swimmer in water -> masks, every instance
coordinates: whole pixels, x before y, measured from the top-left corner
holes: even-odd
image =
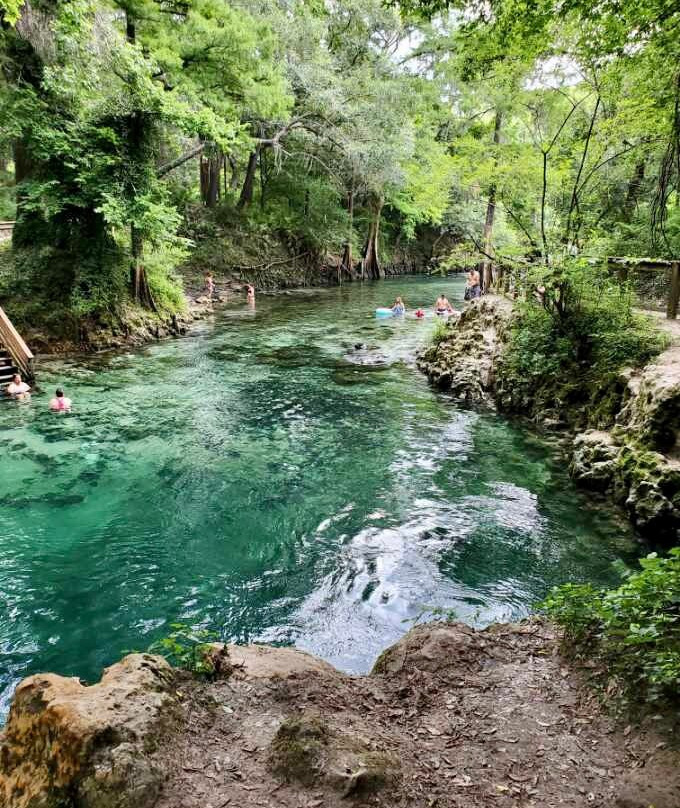
[[[441,315],[446,314],[450,314],[454,313],[454,309],[448,300],[445,295],[440,295],[437,299],[434,309],[436,314]]]
[[[30,393],[31,389],[29,385],[21,379],[20,375],[16,374],[6,389],[6,394],[18,400],[26,399],[30,398]]]
[[[58,388],[56,391],[55,396],[49,403],[49,410],[56,412],[70,412],[72,404],[71,399],[65,396],[62,389]]]

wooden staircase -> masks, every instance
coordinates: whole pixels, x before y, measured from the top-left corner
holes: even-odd
[[[0,392],[2,392],[11,381],[14,374],[20,373],[25,381],[34,379],[33,364],[34,356],[22,338],[16,330],[2,308],[0,308]]]
[[[14,375],[18,372],[18,368],[14,364],[9,352],[0,346],[0,391],[4,391],[7,385],[11,382]]]

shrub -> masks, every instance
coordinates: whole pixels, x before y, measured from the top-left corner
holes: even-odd
[[[195,629],[182,623],[171,623],[172,632],[151,644],[147,650],[148,653],[157,654],[164,657],[172,666],[181,668],[195,674],[209,676],[213,674],[214,670],[209,654],[212,644],[218,640],[218,635],[214,632],[204,629]]]
[[[572,260],[555,267],[543,267],[534,271],[529,281],[531,293],[527,301],[519,305],[499,374],[500,386],[511,393],[514,401],[528,401],[547,409],[563,409],[566,403],[571,411],[564,414],[584,418],[588,423],[600,425],[597,420],[609,421],[612,417],[611,408],[599,406],[601,399],[615,383],[619,371],[626,366],[639,366],[661,351],[667,345],[667,338],[655,328],[649,319],[634,312],[632,290],[621,285],[601,270],[581,261]]]
[[[641,560],[639,571],[625,570],[625,581],[617,588],[610,590],[598,590],[587,584],[568,584],[554,589],[541,606],[563,628],[566,650],[602,662],[607,675],[615,680],[620,690],[633,700],[648,702],[678,702],[680,694],[680,548],[673,548],[668,557],[659,557],[654,553]]]

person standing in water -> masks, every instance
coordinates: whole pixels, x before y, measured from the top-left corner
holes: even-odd
[[[50,401],[49,408],[50,410],[56,412],[70,412],[72,404],[71,398],[65,397],[64,392],[61,388],[56,389],[55,397]]]
[[[205,275],[204,289],[211,302],[212,300],[215,288],[215,284],[212,272],[208,271]]]
[[[25,399],[30,398],[30,394],[31,388],[26,382],[22,381],[20,374],[15,374],[12,380],[6,389],[6,394],[15,398],[16,399]]]
[[[253,308],[255,304],[255,287],[251,284],[247,284],[247,303]]]
[[[436,314],[440,315],[447,314],[451,314],[455,311],[453,307],[450,303],[445,295],[440,295],[437,299],[434,308]]]
[[[394,303],[392,309],[393,314],[398,315],[403,315],[405,312],[405,306],[401,297],[397,296]]]

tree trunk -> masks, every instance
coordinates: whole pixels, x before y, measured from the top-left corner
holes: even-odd
[[[371,217],[366,241],[363,253],[362,268],[362,277],[365,279],[380,279],[385,277],[384,271],[380,264],[379,257],[379,228],[382,208],[385,201],[380,197],[372,196],[369,200],[369,208],[371,212]]]
[[[200,162],[200,180],[201,196],[205,206],[211,208],[215,207],[220,195],[220,177],[223,159],[222,151],[216,150],[215,153],[206,157],[202,154]]]
[[[623,207],[623,217],[626,222],[630,222],[637,205],[642,189],[645,173],[645,161],[641,160],[636,164],[633,175],[629,183],[626,196]]]
[[[142,263],[143,251],[143,240],[141,232],[132,224],[130,230],[132,262],[131,273],[131,289],[134,300],[143,306],[157,313],[157,307],[148,283],[148,280],[145,269]]]
[[[494,255],[493,248],[493,229],[495,217],[497,187],[495,182],[492,182],[489,191],[483,235],[484,249],[486,255],[482,262],[482,269],[481,274],[482,288],[485,292],[492,286],[492,261],[488,256]],[[497,147],[500,142],[500,138],[502,122],[502,112],[497,109],[495,117],[493,140],[494,147]],[[498,161],[497,149],[494,149],[494,167]]]
[[[233,155],[228,155],[228,160],[231,171],[231,177],[229,183],[229,189],[233,191],[237,190],[239,183],[238,163],[237,162]]]
[[[354,198],[355,194],[353,180],[347,195],[348,224],[347,239],[344,248],[341,262],[338,272],[338,283],[342,283],[342,273],[345,272],[350,279],[354,279],[354,265],[352,253],[353,224],[354,208]]]
[[[250,154],[246,171],[246,174],[237,207],[240,209],[244,209],[250,205],[253,199],[256,171],[259,159],[259,147]]]

